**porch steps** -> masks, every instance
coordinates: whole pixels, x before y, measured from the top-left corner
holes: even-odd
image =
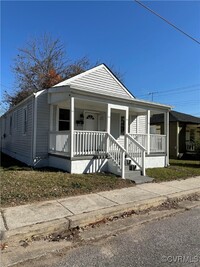
[[[143,176],[139,173],[140,174],[135,173],[137,174],[133,173],[136,171],[133,172],[125,173],[125,179],[133,181],[137,184],[140,184],[152,182],[154,179],[147,176]]]
[[[133,181],[137,184],[141,184],[145,183],[152,182],[154,179],[147,176],[143,176],[141,175],[141,171],[136,169],[136,165],[132,164],[131,161],[132,160],[126,159],[125,162],[125,179],[127,179]]]

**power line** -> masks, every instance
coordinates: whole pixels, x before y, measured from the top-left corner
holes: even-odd
[[[178,93],[180,91],[185,91],[183,92],[191,91],[195,91],[200,90],[199,88],[195,89],[191,89],[193,90],[190,89],[196,87],[200,86],[200,84],[197,84],[188,86],[182,87],[180,87],[172,89],[167,90],[157,91],[156,93],[160,94],[164,94],[170,92]],[[145,93],[147,94],[140,95],[137,97],[147,96],[151,93]],[[187,89],[189,90],[186,90]]]
[[[197,43],[200,44],[200,41],[199,41],[187,33],[182,30],[166,19],[157,13],[153,10],[148,7],[139,1],[137,0],[133,0],[137,3],[152,13],[164,21],[168,24],[173,27],[177,30],[183,34]]]

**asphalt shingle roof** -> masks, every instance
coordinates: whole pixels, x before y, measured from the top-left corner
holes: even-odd
[[[200,118],[198,117],[193,116],[188,114],[182,113],[175,111],[170,111],[169,121],[172,122],[176,122],[176,121],[188,123],[195,124],[200,124]],[[151,124],[158,123],[160,123],[164,121],[164,114],[156,114],[151,117]]]

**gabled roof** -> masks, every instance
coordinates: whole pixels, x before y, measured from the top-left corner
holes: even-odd
[[[176,111],[170,111],[169,121],[172,122],[182,122],[194,124],[200,124],[200,118],[187,114],[178,112]],[[151,124],[160,123],[162,123],[164,120],[164,114],[156,114],[151,117]]]
[[[134,97],[129,91],[118,79],[112,72],[105,64],[102,64],[96,67],[95,67],[75,76],[57,84],[53,87],[59,87],[68,85],[73,88],[76,88],[80,90],[97,93],[107,95],[114,95],[118,97],[130,99],[133,99]]]

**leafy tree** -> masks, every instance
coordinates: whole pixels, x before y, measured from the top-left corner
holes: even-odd
[[[30,95],[34,92],[51,87],[56,84],[66,79],[75,76],[98,64],[91,64],[89,59],[87,57],[83,57],[75,61],[71,61],[67,59],[65,50],[63,45],[59,39],[54,39],[49,35],[46,34],[41,37],[30,40],[32,41],[27,42],[24,48],[20,48],[18,54],[14,60],[14,64],[12,69],[15,75],[16,81],[16,90],[11,93],[5,92],[4,97],[7,104],[11,107],[17,104]],[[114,71],[117,76],[121,78],[120,72]]]

